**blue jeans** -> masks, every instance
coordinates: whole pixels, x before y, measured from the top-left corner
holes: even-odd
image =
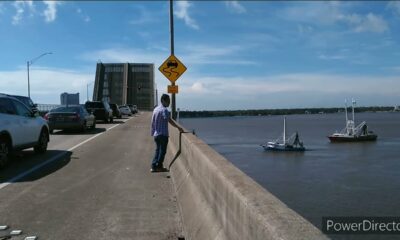
[[[153,160],[152,163],[152,168],[155,169],[159,167],[163,167],[163,164],[165,156],[167,150],[168,140],[168,136],[158,135],[160,136],[155,136],[154,138],[156,145],[155,155]]]

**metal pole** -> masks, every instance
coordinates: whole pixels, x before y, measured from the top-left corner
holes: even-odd
[[[29,69],[30,65],[31,65],[37,60],[46,55],[51,54],[53,53],[51,52],[47,52],[45,53],[44,53],[33,59],[29,61],[27,61],[27,67],[28,83],[28,96],[30,99],[30,84],[29,73]]]
[[[171,51],[171,55],[174,55],[174,30],[173,13],[173,0],[170,0],[170,37]]]
[[[174,55],[174,30],[173,13],[173,0],[170,0],[170,35],[171,51],[171,55]],[[172,117],[175,121],[176,119],[176,98],[175,93],[172,93],[172,107],[171,105],[172,111]],[[175,84],[174,82],[170,85],[175,86]]]
[[[28,84],[28,96],[30,99],[30,85],[29,70],[29,66],[30,64],[28,60],[27,62],[27,70]]]

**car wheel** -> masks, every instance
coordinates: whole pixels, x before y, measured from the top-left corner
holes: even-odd
[[[2,168],[7,165],[7,164],[9,160],[10,155],[10,151],[9,142],[4,138],[0,138],[0,168]]]
[[[110,123],[113,123],[113,117],[110,118]]]
[[[34,151],[37,153],[45,153],[47,150],[47,148],[49,140],[48,133],[47,135],[46,130],[43,129],[41,132],[40,137],[39,135],[39,140],[37,144],[34,148]]]
[[[106,117],[104,120],[105,123],[108,123],[109,121],[108,117],[107,119]]]

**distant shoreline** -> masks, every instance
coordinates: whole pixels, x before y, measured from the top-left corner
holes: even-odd
[[[320,114],[344,112],[344,107],[339,108],[335,108],[304,108],[282,109],[272,109],[250,110],[226,110],[204,111],[180,111],[179,115],[181,119],[182,118],[193,118],[214,117],[237,116],[257,116],[280,115],[303,114]],[[354,112],[393,112],[395,107],[381,106],[375,106],[373,107],[356,107]]]

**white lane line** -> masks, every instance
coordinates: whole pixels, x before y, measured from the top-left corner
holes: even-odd
[[[32,173],[46,165],[52,163],[52,162],[57,160],[67,154],[66,152],[63,152],[56,155],[42,163],[38,165],[37,165],[30,169],[20,174],[15,177],[8,180],[3,183],[0,184],[0,190],[11,184],[19,180]],[[67,151],[72,151],[77,148],[99,136],[114,128],[121,125],[117,124],[107,129],[103,132],[99,133],[88,139],[68,149]],[[133,118],[131,118],[124,121],[124,122],[128,121]]]

